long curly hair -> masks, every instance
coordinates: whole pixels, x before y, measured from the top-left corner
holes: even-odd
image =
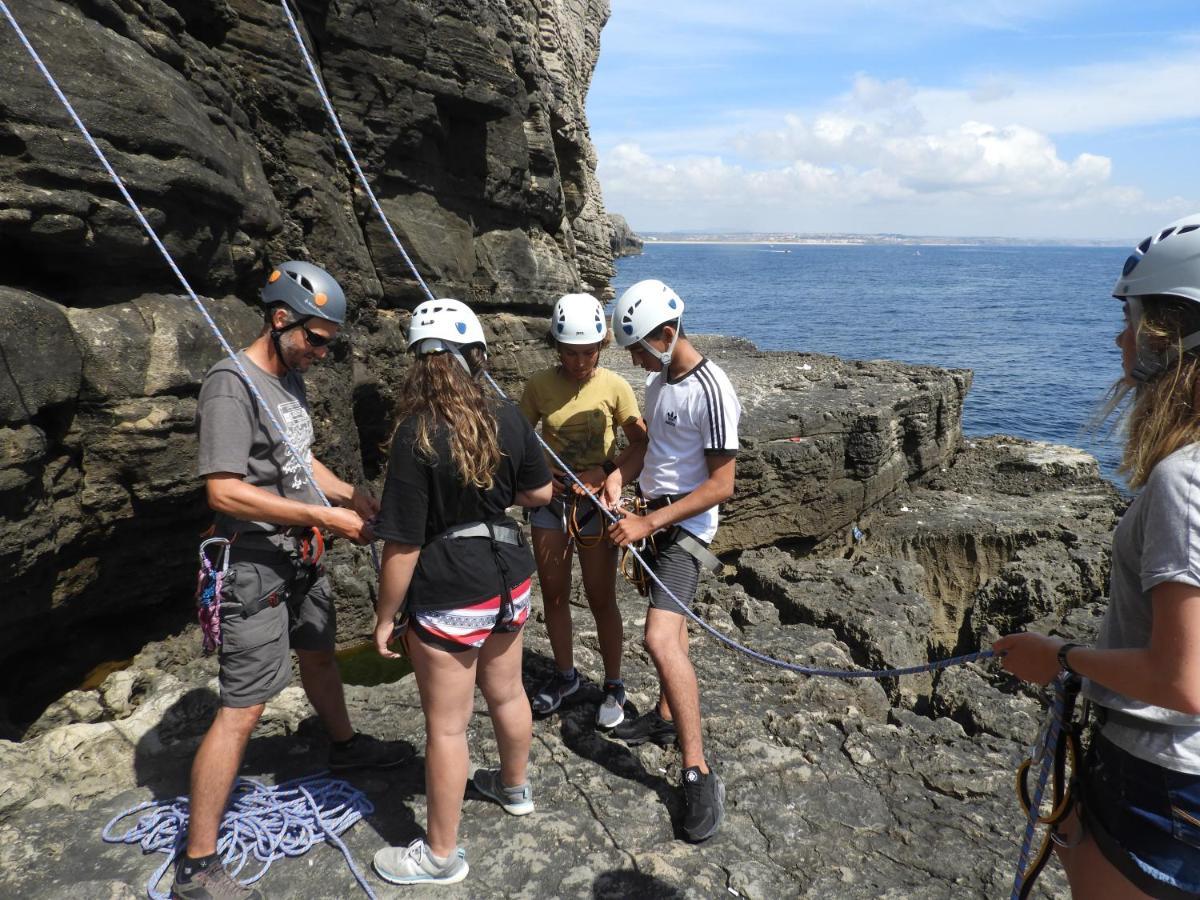
[[[1143,314],[1139,323],[1137,337],[1140,345],[1161,353],[1170,353],[1172,358],[1165,371],[1149,382],[1132,386],[1124,379],[1112,387],[1100,415],[1102,420],[1119,407],[1127,407],[1116,423],[1126,428],[1126,440],[1120,470],[1132,489],[1144,485],[1155,465],[1180,448],[1200,441],[1200,410],[1197,405],[1200,382],[1200,357],[1193,351],[1181,352],[1183,338],[1200,330],[1200,305],[1173,296],[1146,296],[1141,298]],[[1122,403],[1131,391],[1134,397],[1131,404]]]
[[[470,376],[450,353],[419,355],[409,367],[395,410],[396,425],[410,418],[415,420],[415,448],[430,464],[439,461],[434,439],[442,428],[448,435],[452,459],[464,484],[487,490],[493,486],[495,473],[503,456],[499,443],[498,422],[491,399],[485,392],[481,377],[486,365],[486,357],[481,346],[475,345],[463,348],[462,353],[473,370]]]

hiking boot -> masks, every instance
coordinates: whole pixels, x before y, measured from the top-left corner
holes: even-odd
[[[176,867],[175,879],[169,895],[172,900],[263,900],[264,896],[259,890],[241,885],[227,872],[219,859],[214,861],[206,868],[194,873],[187,882],[180,882],[180,866]]]
[[[713,836],[718,830],[723,819],[725,791],[724,785],[715,772],[701,773],[698,767],[690,767],[684,770],[682,784],[684,803],[683,831],[687,840],[694,843],[699,843]]]
[[[606,733],[630,746],[637,746],[650,741],[661,747],[667,747],[676,743],[677,733],[674,723],[663,718],[656,707],[644,714],[624,721]]]
[[[395,847],[385,847],[376,853],[373,860],[373,866],[377,874],[386,881],[396,884],[455,884],[465,879],[470,869],[465,859],[465,851],[458,847],[441,866],[434,860],[427,844],[421,839],[416,839],[405,848]]]
[[[534,714],[540,716],[548,715],[558,709],[564,699],[578,691],[581,685],[581,678],[577,669],[570,677],[563,676],[560,672],[556,674],[539,687],[531,699],[531,707]]]
[[[389,768],[410,760],[412,756],[411,748],[399,742],[385,742],[367,734],[357,732],[350,740],[343,744],[331,744],[328,759],[328,768],[335,771],[357,768]]]
[[[628,701],[623,684],[604,682],[604,698],[597,711],[596,727],[601,730],[610,730],[621,724],[626,718],[627,706],[631,717],[636,716],[636,711]]]
[[[531,813],[535,810],[530,783],[512,787],[503,785],[500,770],[478,769],[472,777],[472,784],[478,792],[501,805],[508,814],[519,816]]]

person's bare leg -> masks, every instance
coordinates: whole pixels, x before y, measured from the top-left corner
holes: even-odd
[[[573,669],[573,634],[570,604],[572,580],[572,559],[569,538],[565,533],[555,530],[535,527],[531,529],[534,553],[537,566],[547,631],[558,672]]]
[[[694,669],[688,656],[686,625],[681,614],[652,608],[647,613],[645,643],[658,672],[662,691],[666,698],[669,712],[675,724],[684,768],[698,766],[704,774],[709,771],[704,759],[698,684]]]
[[[197,751],[192,767],[187,844],[187,855],[194,859],[216,853],[219,827],[250,736],[261,715],[265,703],[243,708],[221,707]]]
[[[615,584],[617,559],[615,547],[607,541],[602,541],[598,546],[578,549],[585,593],[596,625],[600,651],[603,661],[606,679],[613,680],[621,678],[624,637],[623,622],[616,600]]]
[[[469,758],[466,731],[472,713],[478,651],[471,649],[460,652],[451,652],[429,644],[415,636],[406,643],[416,676],[426,723],[426,790],[428,814],[427,843],[436,856],[448,856],[457,849],[457,834],[468,773]]]
[[[348,741],[354,735],[345,701],[343,686],[334,651],[317,651],[296,649],[302,684],[308,698],[333,742]]]
[[[479,653],[477,680],[488,706],[499,748],[502,784],[513,787],[527,782],[527,767],[532,736],[532,711],[521,680],[523,637],[523,629],[514,633],[494,633],[485,642]]]
[[[668,698],[660,682],[660,691],[658,703],[658,708],[661,716],[669,720],[673,720],[673,715]],[[686,654],[688,652],[689,644],[689,637],[686,617],[678,615],[680,632],[679,638]]]
[[[1083,834],[1080,840],[1081,823],[1077,813],[1072,813],[1060,828],[1060,832],[1068,844],[1075,844],[1067,847],[1056,846],[1055,850],[1066,873],[1074,900],[1139,900],[1150,897],[1134,885],[1104,856],[1091,834]]]

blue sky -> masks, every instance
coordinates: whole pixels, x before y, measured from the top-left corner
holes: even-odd
[[[612,15],[602,34],[600,59],[589,94],[588,115],[607,207],[625,214],[636,230],[793,230],[1135,239],[1200,206],[1200,4],[1193,0],[1142,0],[1138,4],[1073,0],[612,0]]]

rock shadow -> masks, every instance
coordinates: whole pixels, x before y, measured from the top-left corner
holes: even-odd
[[[626,900],[626,898],[654,898],[654,900],[683,900],[685,895],[676,888],[653,876],[632,870],[612,870],[598,875],[593,882],[592,893],[593,900]]]
[[[548,715],[535,718],[535,723],[551,721],[557,717],[559,724],[559,736],[564,746],[579,757],[590,761],[614,775],[653,790],[670,814],[676,837],[680,837],[682,809],[679,791],[664,778],[647,770],[641,760],[623,743],[605,736],[595,728],[596,712],[603,699],[602,689],[596,683],[585,678],[581,687],[576,693],[565,699],[559,709]],[[527,691],[531,694],[537,686],[554,672],[554,664],[551,658],[526,648],[523,670],[523,677]],[[637,715],[637,709],[629,702],[626,715]]]

